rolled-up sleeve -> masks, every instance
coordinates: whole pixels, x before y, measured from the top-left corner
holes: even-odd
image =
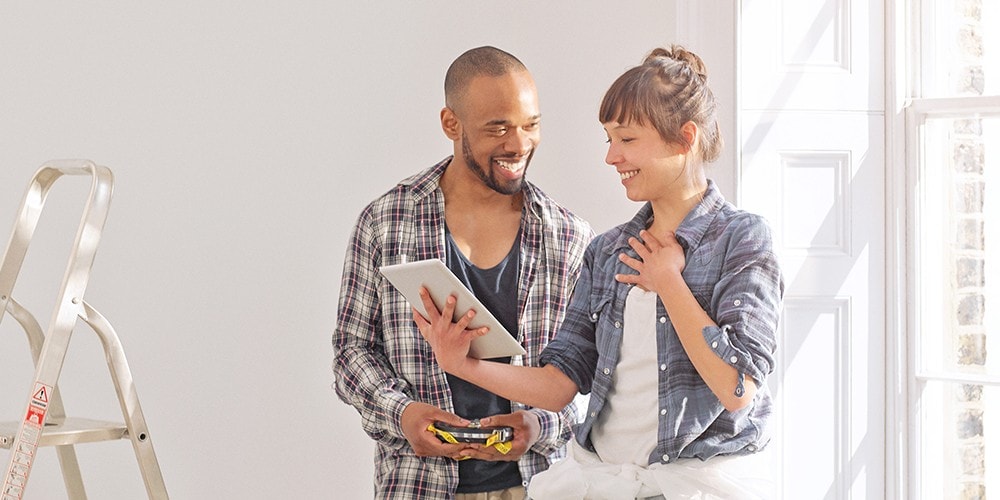
[[[572,422],[575,409],[567,406],[562,412],[558,413],[536,408],[529,408],[528,411],[536,415],[539,421],[540,427],[539,439],[532,446],[532,450],[542,455],[547,456],[559,451],[571,437],[571,427],[563,422]]]
[[[716,313],[715,320],[718,326],[710,326],[703,329],[704,339],[718,356],[736,368],[739,373],[748,375],[760,386],[774,369],[774,354],[777,343],[776,336],[783,292],[783,282],[776,255],[773,250],[770,230],[763,218],[749,214],[735,224],[733,236],[730,240],[722,275],[713,292],[713,308]]]
[[[572,294],[565,319],[555,337],[540,355],[540,365],[553,365],[569,377],[576,385],[582,395],[590,392],[598,356],[595,339],[596,321],[591,305],[591,296],[594,256],[594,244],[586,250],[580,276]]]

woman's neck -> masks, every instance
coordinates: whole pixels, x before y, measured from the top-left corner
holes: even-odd
[[[679,191],[655,200],[651,200],[653,212],[653,221],[648,229],[654,236],[661,237],[668,232],[672,232],[676,230],[691,210],[701,202],[707,190],[707,180],[702,178],[703,183],[699,185],[695,184]]]

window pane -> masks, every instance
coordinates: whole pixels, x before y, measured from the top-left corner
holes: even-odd
[[[1000,376],[1000,233],[1000,219],[986,217],[987,212],[1000,215],[1000,118],[968,118],[928,119],[923,132],[924,158],[920,182],[919,222],[917,226],[918,276],[917,318],[921,340],[918,371],[936,373],[944,372]]]
[[[988,498],[986,491],[995,493],[1000,490],[1000,412],[1000,387],[939,382],[930,382],[924,388],[921,399],[920,463],[924,465],[919,473],[921,499],[949,499]]]
[[[921,60],[922,76],[922,97],[935,97],[989,95],[1000,95],[1000,34],[996,28],[1000,23],[1000,3],[996,0],[924,0],[923,7],[924,28]]]

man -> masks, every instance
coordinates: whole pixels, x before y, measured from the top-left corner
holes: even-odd
[[[583,252],[593,234],[588,224],[554,202],[524,178],[539,139],[540,115],[536,88],[529,72],[516,57],[490,46],[466,51],[450,65],[445,78],[445,105],[439,116],[444,133],[453,143],[453,156],[403,181],[363,209],[352,234],[346,257],[334,341],[337,396],[360,411],[363,429],[376,441],[375,486],[378,498],[523,498],[527,481],[561,456],[576,416],[572,405],[558,414],[507,401],[440,370],[414,322],[411,307],[378,271],[380,266],[433,258],[444,260],[510,332],[516,336],[528,353],[512,359],[512,363],[534,365],[564,317],[566,304],[580,271]],[[505,456],[494,448],[442,443],[427,427],[437,421],[463,426],[470,419],[491,416],[514,429],[513,449]]]

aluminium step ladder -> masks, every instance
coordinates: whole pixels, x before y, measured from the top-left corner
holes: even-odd
[[[23,201],[6,252],[0,265],[0,322],[7,312],[19,323],[27,335],[36,370],[23,420],[0,424],[0,448],[10,448],[10,459],[0,489],[0,500],[21,500],[39,446],[55,446],[68,496],[73,499],[85,499],[86,495],[74,446],[83,443],[123,439],[131,441],[149,498],[164,499],[168,497],[121,342],[109,322],[83,299],[97,248],[107,215],[113,188],[113,177],[109,168],[83,160],[63,160],[46,163],[34,174]],[[43,332],[34,316],[11,297],[17,278],[52,184],[65,175],[90,175],[92,183],[47,333]],[[57,383],[65,358],[72,332],[78,318],[90,326],[100,339],[124,419],[124,423],[67,417],[59,393]]]

